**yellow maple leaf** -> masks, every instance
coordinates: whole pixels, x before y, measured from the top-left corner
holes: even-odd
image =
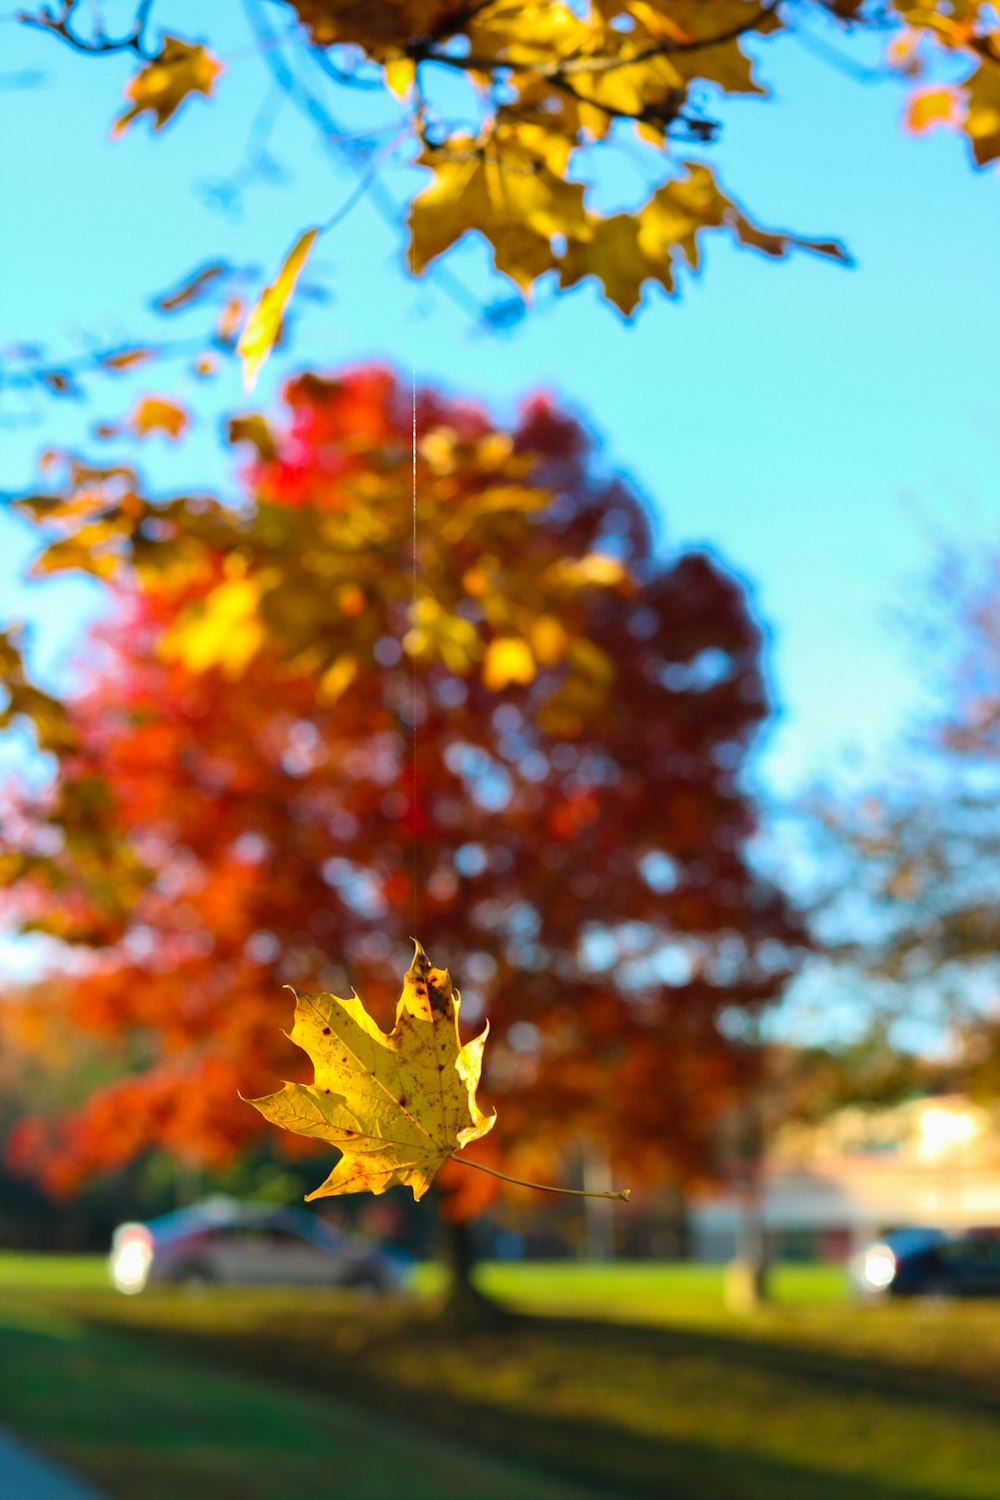
[[[145,437],[156,431],[161,431],[175,441],[181,438],[189,425],[189,416],[182,406],[166,398],[148,397],[137,402],[128,419],[127,426],[140,437]]]
[[[573,57],[587,50],[597,33],[597,28],[560,0],[495,0],[492,4],[477,7],[472,14],[469,30],[470,49],[475,55],[506,66],[530,65],[533,61],[551,66],[554,59]]]
[[[454,0],[289,0],[314,42],[323,47],[341,43],[354,43],[364,48],[368,55],[377,58],[397,49],[403,38],[442,34],[451,11],[455,10]]]
[[[592,238],[588,241],[570,240],[560,266],[560,285],[566,289],[592,274],[600,280],[607,298],[627,317],[631,317],[640,303],[643,286],[648,279],[658,280],[669,293],[673,290],[672,262],[666,253],[648,254],[639,240],[639,219],[633,214],[619,214],[603,220],[595,220]]]
[[[595,551],[576,559],[565,558],[552,565],[548,571],[548,578],[556,585],[574,589],[591,587],[608,588],[620,588],[629,582],[628,571],[619,558]]]
[[[260,459],[267,461],[274,458],[277,452],[277,444],[273,433],[264,416],[259,413],[245,413],[236,415],[229,419],[227,427],[228,440],[232,444],[243,442],[249,443],[255,448]]]
[[[193,673],[217,667],[229,678],[239,677],[264,645],[265,635],[259,612],[261,592],[259,582],[252,578],[232,576],[212,590],[203,601],[184,611],[167,632],[161,643],[160,650],[164,660],[181,660]]]
[[[458,675],[468,674],[472,664],[481,654],[481,644],[478,630],[471,622],[456,614],[444,609],[431,597],[417,599],[411,609],[412,624],[403,639],[403,647],[409,656],[427,660],[441,659],[450,670]]]
[[[964,86],[968,101],[963,127],[970,140],[977,165],[983,166],[1000,156],[1000,65],[984,61]]]
[[[485,686],[493,691],[501,691],[514,683],[527,684],[533,681],[537,670],[534,656],[528,643],[521,638],[505,636],[493,640],[488,647],[482,671],[482,680]]]
[[[419,1201],[445,1159],[492,1129],[496,1114],[484,1115],[475,1100],[488,1028],[463,1047],[458,1030],[459,997],[446,970],[433,967],[419,943],[415,943],[414,958],[405,976],[392,1032],[385,1034],[366,1011],[358,995],[344,1000],[328,994],[296,995],[295,1021],[289,1038],[309,1055],[316,1071],[313,1085],[286,1083],[281,1091],[250,1101],[268,1121],[297,1134],[328,1141],[344,1153],[325,1181],[306,1200],[366,1190],[379,1195],[394,1185],[409,1185]]]
[[[583,208],[584,186],[562,178],[570,148],[565,138],[535,125],[498,127],[484,140],[465,138],[451,140],[447,151],[427,150],[419,159],[420,164],[433,169],[434,179],[414,201],[411,211],[411,268],[418,273],[469,231],[480,231],[493,247],[495,266],[526,290],[538,277],[558,263],[553,248],[553,236],[589,237],[590,222]]]
[[[112,125],[112,136],[119,136],[138,118],[147,111],[154,115],[153,130],[160,130],[190,94],[197,92],[209,97],[223,65],[202,46],[188,43],[181,38],[166,35],[160,53],[143,67],[128,83],[125,94],[133,103]]]
[[[317,698],[326,706],[339,700],[357,677],[359,668],[358,657],[352,653],[341,653],[323,673],[318,683]]]
[[[416,66],[410,58],[404,56],[388,60],[384,65],[384,77],[386,85],[398,98],[405,101],[412,91],[416,75]]]
[[[916,133],[923,132],[936,125],[956,125],[961,117],[961,95],[956,87],[935,87],[917,91],[911,96],[906,117],[906,123],[909,129]]]
[[[532,650],[537,661],[544,666],[555,666],[565,655],[569,642],[569,637],[563,623],[555,615],[541,615],[530,625],[530,637]]]
[[[693,0],[632,0],[628,10],[637,23],[631,34],[642,50],[645,36],[654,41],[672,41],[679,45],[670,54],[670,62],[684,80],[703,78],[729,93],[765,93],[754,77],[752,59],[741,50],[741,29],[758,37],[781,29],[783,22],[775,9],[765,12],[756,0]]]
[[[762,228],[751,221],[736,204],[722,192],[710,170],[701,163],[682,162],[683,174],[663,185],[637,212],[591,219],[591,235],[585,240],[570,238],[560,264],[560,285],[570,287],[590,275],[600,279],[606,296],[629,318],[638,307],[646,281],[657,281],[669,295],[674,291],[676,265],[685,262],[696,270],[700,259],[699,240],[706,230],[727,230],[739,243],[773,257],[783,257],[799,249],[845,261],[850,258],[838,243],[826,240],[812,240]]]
[[[600,59],[595,59],[595,71],[586,71],[587,58],[579,58],[572,74],[573,86],[585,100],[600,108],[637,118],[662,112],[667,119],[683,97],[685,79],[675,63],[675,54],[650,54],[647,39],[634,32],[620,38],[616,47],[616,65],[612,68],[598,66]]]
[[[237,345],[237,354],[242,358],[245,389],[253,390],[260,370],[266,361],[280,333],[283,314],[315,240],[319,232],[319,228],[310,228],[299,237],[284,261],[274,282],[265,288],[258,302],[252,309]]]

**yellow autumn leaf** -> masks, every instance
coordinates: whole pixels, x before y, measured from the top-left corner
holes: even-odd
[[[454,429],[449,427],[435,427],[419,438],[418,455],[428,466],[435,475],[441,476],[453,472],[459,459],[458,436]]]
[[[961,117],[961,94],[955,87],[935,87],[918,91],[911,96],[906,117],[907,128],[916,133],[923,132],[938,124],[952,125],[957,124]]]
[[[166,398],[150,397],[138,400],[128,419],[127,426],[141,438],[159,430],[174,441],[181,439],[189,424],[188,414],[182,406]]]
[[[166,35],[160,53],[143,67],[128,83],[125,94],[133,103],[112,125],[112,136],[120,136],[136,118],[148,111],[154,115],[153,129],[159,131],[191,93],[210,95],[223,65],[202,46],[188,43],[180,38]]]
[[[411,59],[403,57],[387,61],[384,66],[384,78],[386,85],[392,93],[402,100],[407,99],[412,89],[416,74],[415,65]]]
[[[403,649],[412,657],[427,660],[440,659],[455,675],[465,675],[481,653],[481,643],[478,631],[472,623],[461,616],[444,609],[432,598],[426,596],[416,600],[411,610],[412,625],[403,638]]]
[[[652,258],[673,254],[682,256],[694,270],[699,262],[698,233],[705,228],[722,228],[730,203],[719,188],[711,171],[701,163],[683,162],[684,174],[670,181],[657,190],[639,213],[639,242],[646,254]]]
[[[215,337],[225,347],[231,346],[244,316],[244,304],[242,298],[236,295],[232,295],[227,300],[221,312],[216,326]]]
[[[643,51],[645,37],[652,41],[674,41],[682,45],[670,54],[671,64],[685,80],[697,78],[709,81],[728,93],[765,93],[753,77],[753,61],[742,49],[742,29],[764,36],[782,28],[783,23],[775,9],[765,15],[757,0],[712,0],[707,6],[704,0],[670,0],[668,8],[643,0],[630,0],[629,13],[637,23],[631,34]],[[719,43],[713,39],[728,38]]]
[[[313,41],[322,47],[351,42],[363,48],[370,56],[379,58],[397,52],[401,39],[443,34],[450,16],[455,10],[454,0],[289,0]]]
[[[699,163],[683,162],[684,174],[664,184],[637,212],[592,220],[589,240],[569,239],[560,266],[560,284],[566,288],[591,275],[599,279],[606,295],[627,318],[636,312],[647,280],[659,283],[669,295],[675,288],[675,269],[679,261],[697,269],[700,257],[699,239],[705,230],[726,230],[741,244],[773,257],[783,257],[798,249],[845,261],[849,259],[842,246],[833,241],[807,239],[765,229],[754,223],[720,188],[709,168]]]
[[[576,669],[598,686],[606,686],[613,680],[615,673],[614,663],[610,655],[588,639],[579,637],[569,643],[567,654],[569,660]]]
[[[260,587],[257,580],[245,577],[232,577],[216,587],[202,603],[184,612],[163,638],[160,649],[164,659],[181,661],[190,671],[197,672],[217,667],[229,678],[239,677],[264,644],[265,634],[259,613]]]
[[[512,684],[529,684],[536,676],[536,662],[530,646],[525,640],[516,637],[506,636],[493,640],[488,647],[482,670],[482,683],[492,691],[501,691]]]
[[[150,347],[130,347],[107,353],[98,357],[96,362],[104,369],[117,372],[129,369],[147,361],[153,357],[156,351]]]
[[[237,345],[237,354],[242,358],[245,389],[253,390],[260,370],[266,361],[280,333],[283,314],[315,240],[319,232],[319,228],[311,228],[300,236],[285,259],[274,282],[265,288],[258,302],[252,309]]]
[[[621,560],[605,553],[591,552],[578,559],[562,559],[549,570],[553,583],[574,588],[598,587],[607,588],[618,588],[627,581],[628,572]]]
[[[530,631],[531,646],[537,661],[544,666],[554,666],[564,657],[569,643],[569,637],[563,623],[555,615],[542,615],[531,624]]]
[[[597,69],[592,73],[573,69],[573,86],[590,103],[604,109],[636,118],[657,118],[657,112],[668,118],[683,92],[685,81],[673,58],[681,54],[649,54],[649,41],[633,33],[619,42],[617,50],[620,60],[615,67]],[[581,69],[586,61],[581,58]]]
[[[260,413],[243,413],[230,418],[227,425],[227,437],[231,444],[246,442],[255,448],[260,459],[267,461],[273,459],[277,452],[277,443],[266,418]]]
[[[571,7],[558,0],[495,0],[492,4],[475,7],[469,29],[470,50],[476,55],[502,65],[537,63],[550,66],[554,59],[572,57],[585,52],[597,35],[595,27],[575,13]]]
[[[919,69],[918,51],[922,40],[921,32],[913,27],[908,27],[891,38],[886,49],[886,62],[892,68],[908,76],[917,76]]]
[[[475,1100],[488,1028],[463,1047],[458,1030],[460,999],[446,970],[433,967],[418,942],[405,978],[392,1032],[385,1034],[366,1011],[358,995],[343,1000],[330,994],[296,995],[295,1021],[289,1038],[309,1055],[315,1069],[313,1084],[286,1083],[281,1091],[249,1101],[271,1123],[303,1136],[328,1141],[343,1154],[325,1181],[306,1200],[366,1190],[378,1195],[395,1185],[410,1186],[416,1200],[424,1196],[441,1164],[460,1148],[485,1135],[495,1123],[495,1114],[484,1115]]]
[[[554,236],[588,237],[591,223],[583,208],[584,185],[565,181],[561,175],[568,157],[569,142],[536,126],[502,125],[483,140],[455,138],[446,150],[425,151],[418,162],[434,171],[433,180],[414,201],[411,210],[411,268],[418,273],[469,231],[480,231],[493,247],[495,266],[526,291],[537,278],[557,264],[553,243]]]
[[[963,127],[970,140],[977,165],[984,166],[1000,156],[1000,65],[983,61],[965,87],[968,102]]]
[[[317,695],[320,702],[326,705],[333,704],[341,697],[358,675],[359,665],[356,655],[349,653],[342,653],[324,672],[319,681]]]
[[[5,729],[20,719],[31,721],[40,749],[61,752],[75,747],[76,737],[63,704],[31,683],[26,670],[22,651],[21,632],[17,626],[0,631],[0,729]]]
[[[657,280],[669,292],[673,291],[674,282],[670,255],[662,251],[650,255],[640,242],[638,219],[634,215],[620,214],[607,219],[595,220],[592,237],[589,241],[570,240],[560,266],[560,286],[567,288],[592,275],[601,282],[606,296],[626,317],[631,317],[640,303],[643,287],[647,280]]]
[[[477,466],[484,472],[506,469],[509,465],[514,449],[513,437],[507,432],[492,432],[481,438],[475,443],[475,458]]]
[[[831,240],[815,240],[764,229],[750,221],[734,204],[726,217],[726,227],[732,230],[739,244],[758,251],[773,258],[786,257],[791,251],[799,249],[838,260],[847,265],[852,263],[850,256],[839,242]]]

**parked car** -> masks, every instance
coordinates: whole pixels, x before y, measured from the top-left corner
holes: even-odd
[[[135,1294],[150,1284],[209,1284],[213,1283],[336,1286],[383,1292],[400,1289],[406,1281],[405,1257],[339,1230],[304,1209],[214,1199],[171,1213],[143,1223],[123,1223],[114,1231],[110,1259],[110,1277],[120,1292]]]
[[[978,1230],[960,1236],[933,1229],[908,1229],[893,1233],[868,1247],[851,1262],[850,1273],[855,1289],[865,1300],[878,1300],[886,1296],[1000,1297],[1000,1234]]]

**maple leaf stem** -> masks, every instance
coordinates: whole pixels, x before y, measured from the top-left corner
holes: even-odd
[[[576,1190],[544,1184],[539,1184],[510,1176],[471,1159],[452,1153],[449,1159],[481,1171],[512,1184],[532,1189],[565,1195],[605,1199],[626,1202],[630,1200],[631,1189],[615,1191],[598,1191]]]

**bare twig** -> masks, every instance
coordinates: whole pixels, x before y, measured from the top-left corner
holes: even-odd
[[[282,54],[279,43],[260,7],[260,0],[244,0],[244,6],[252,28],[274,77],[293,102],[317,126],[326,148],[352,170],[362,172],[367,179],[367,163],[359,163],[356,153],[344,147],[357,138],[356,134],[345,130],[322,103],[298,79]],[[477,323],[481,325],[486,315],[483,304],[452,274],[436,267],[435,278],[438,286],[452,302],[467,314],[473,314]],[[390,229],[398,232],[401,218],[400,206],[389,191],[383,187],[376,176],[365,182],[363,191],[367,193],[373,206]]]
[[[684,55],[720,46],[756,31],[779,7],[781,0],[768,0],[751,18],[713,36],[683,40],[675,38],[663,39],[630,55],[603,56],[580,54],[548,61],[510,56],[487,58],[470,53],[460,56],[440,53],[440,43],[461,31],[461,26],[451,25],[448,38],[421,38],[410,44],[405,51],[413,60],[442,63],[465,70],[492,73],[499,68],[516,72],[529,72],[546,79],[566,78],[574,73],[602,74],[641,64],[661,56]]]
[[[320,225],[319,234],[325,234],[337,227],[349,214],[357,204],[371,189],[385,160],[395,151],[405,138],[407,132],[403,131],[393,138],[373,157],[363,175],[342,205],[324,222]]]
[[[90,39],[73,30],[72,19],[78,0],[62,0],[58,13],[51,6],[43,6],[38,13],[18,12],[15,19],[28,26],[42,30],[58,37],[74,50],[87,55],[106,55],[130,50],[145,61],[151,61],[154,55],[146,46],[144,36],[154,0],[139,0],[132,28],[126,35],[113,39],[106,35],[99,20]]]

